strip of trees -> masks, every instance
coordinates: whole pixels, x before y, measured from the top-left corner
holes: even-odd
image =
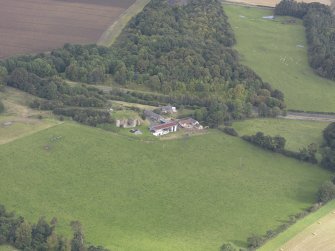
[[[254,135],[249,136],[245,135],[241,137],[242,139],[265,149],[275,152],[280,153],[288,157],[294,158],[296,159],[314,164],[315,164],[319,163],[316,157],[317,149],[317,145],[313,143],[301,149],[297,152],[285,149],[286,140],[284,137],[280,136],[275,136],[273,137],[268,135],[264,135],[264,133],[260,132],[258,132]]]
[[[7,211],[4,206],[0,205],[0,245],[5,244],[9,244],[22,251],[96,251],[107,251],[109,250],[99,246],[86,245],[85,238],[81,224],[77,221],[71,222],[71,227],[73,231],[73,236],[70,240],[56,233],[55,230],[57,224],[57,220],[55,217],[48,223],[44,217],[40,218],[37,223],[31,223],[27,221],[21,216],[17,216],[12,212]]]
[[[283,0],[275,7],[275,14],[280,15],[291,16],[303,19],[307,37],[309,62],[310,66],[314,69],[316,73],[323,77],[335,80],[335,18],[330,7],[319,3],[309,3],[297,2],[293,0]],[[334,1],[332,4],[332,8],[334,8]]]
[[[332,171],[335,171],[335,123],[331,123],[323,132],[324,141],[325,141],[324,145],[322,149],[322,154],[323,158],[322,159],[321,164],[323,167]]]

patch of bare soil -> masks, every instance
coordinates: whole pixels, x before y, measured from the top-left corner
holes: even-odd
[[[119,18],[119,16],[136,0],[38,0],[1,0],[0,15],[0,58],[3,58],[19,54],[48,51],[58,47],[62,47],[66,43],[95,43],[106,29]]]

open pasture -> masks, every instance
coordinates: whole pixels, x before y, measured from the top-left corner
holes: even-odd
[[[335,81],[328,80],[320,77],[315,74],[308,64],[306,39],[303,25],[301,20],[296,20],[296,23],[288,23],[284,21],[288,19],[292,21],[292,18],[279,17],[275,20],[266,20],[261,17],[273,15],[272,9],[256,8],[252,8],[228,4],[224,4],[224,8],[234,31],[236,36],[237,42],[236,48],[241,55],[242,63],[248,66],[261,76],[264,81],[268,82],[274,87],[285,93],[285,101],[289,109],[320,112],[335,112]]]
[[[252,5],[266,6],[273,7],[281,1],[279,0],[229,0],[229,2],[240,3]],[[330,5],[330,0],[318,0],[320,1],[314,0],[296,0],[299,2],[304,2],[308,3],[315,2],[319,2],[323,4]]]
[[[125,251],[204,251],[217,251],[224,241],[231,241],[239,246],[245,246],[246,238],[253,233],[263,234],[269,229],[278,226],[291,215],[297,213],[314,202],[316,190],[323,181],[329,179],[330,173],[317,167],[262,150],[239,139],[211,130],[205,135],[194,137],[185,137],[175,140],[139,141],[109,132],[72,123],[67,122],[63,124],[0,146],[1,171],[2,179],[0,186],[0,202],[33,222],[42,214],[49,218],[54,216],[58,218],[60,232],[69,233],[68,223],[74,219],[82,222],[89,242],[106,246],[112,250]]]
[[[302,148],[307,146],[312,143],[316,143],[318,145],[322,145],[322,131],[326,128],[329,123],[325,122],[312,121],[308,121],[280,119],[248,119],[250,120],[238,121],[234,122],[233,126],[236,130],[241,136],[246,135],[253,135],[258,132],[262,132],[266,135],[274,136],[279,135],[285,137],[286,141],[286,148],[290,150],[297,151]]]
[[[58,47],[62,47],[64,43],[95,43],[106,29],[116,21],[119,17],[136,0],[97,0],[93,1],[85,0],[23,0],[1,0],[0,17],[0,58],[8,57],[19,54],[41,52],[50,50]]]

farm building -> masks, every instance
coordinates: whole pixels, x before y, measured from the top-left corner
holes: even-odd
[[[171,132],[176,132],[178,128],[178,122],[176,121],[172,121],[174,122],[170,122],[153,126],[150,129],[150,133],[151,131],[154,136],[160,136],[165,135]]]
[[[144,114],[146,118],[147,119],[154,122],[164,123],[166,122],[165,118],[158,114],[154,112],[149,110],[145,110],[144,113]]]
[[[203,126],[196,120],[192,118],[185,118],[180,120],[179,119],[178,123],[180,127],[187,129],[203,129]]]
[[[164,106],[160,107],[160,110],[162,114],[169,114],[176,113],[177,111],[176,107],[169,105],[168,106]]]

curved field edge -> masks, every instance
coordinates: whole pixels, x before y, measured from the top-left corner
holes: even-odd
[[[142,11],[145,6],[151,1],[149,0],[136,0],[119,18],[118,20],[117,20],[102,34],[97,43],[99,45],[107,46],[111,46],[120,34],[130,20],[135,16]]]
[[[335,81],[328,80],[320,77],[315,74],[308,64],[307,51],[307,47],[304,28],[301,20],[297,20],[290,24],[282,21],[287,20],[295,20],[292,18],[278,17],[275,21],[263,19],[262,17],[273,15],[272,9],[241,6],[230,4],[223,4],[223,7],[228,17],[236,36],[237,42],[236,48],[240,54],[242,58],[241,62],[248,66],[261,76],[264,81],[268,82],[274,87],[285,93],[285,101],[289,109],[320,112],[335,112]]]
[[[318,210],[316,212],[312,213],[296,223],[284,232],[279,235],[279,236],[268,242],[263,246],[260,248],[256,250],[261,251],[270,251],[279,250],[286,243],[292,239],[293,239],[300,233],[306,229],[313,224],[315,224],[321,219],[327,215],[332,211],[335,209],[335,201],[331,201],[324,206]],[[326,223],[321,223],[320,227],[324,226],[321,224],[328,224]],[[284,250],[290,250],[285,248]]]
[[[148,142],[133,140],[97,129],[66,122],[66,123],[17,140],[0,147],[2,181],[0,185],[0,200],[9,210],[13,210],[34,222],[41,214],[49,218],[56,216],[59,222],[59,231],[69,235],[68,223],[74,219],[82,222],[88,241],[94,244],[101,244],[113,250],[141,251],[160,250],[164,251],[181,250],[216,250],[226,241],[231,241],[240,246],[246,246],[245,239],[253,233],[262,234],[267,230],[275,227],[292,215],[311,205],[315,199],[315,192],[321,183],[330,178],[330,173],[321,169],[259,149],[237,138],[227,136],[217,131],[211,131],[206,135],[195,137],[183,137],[177,140]]]

